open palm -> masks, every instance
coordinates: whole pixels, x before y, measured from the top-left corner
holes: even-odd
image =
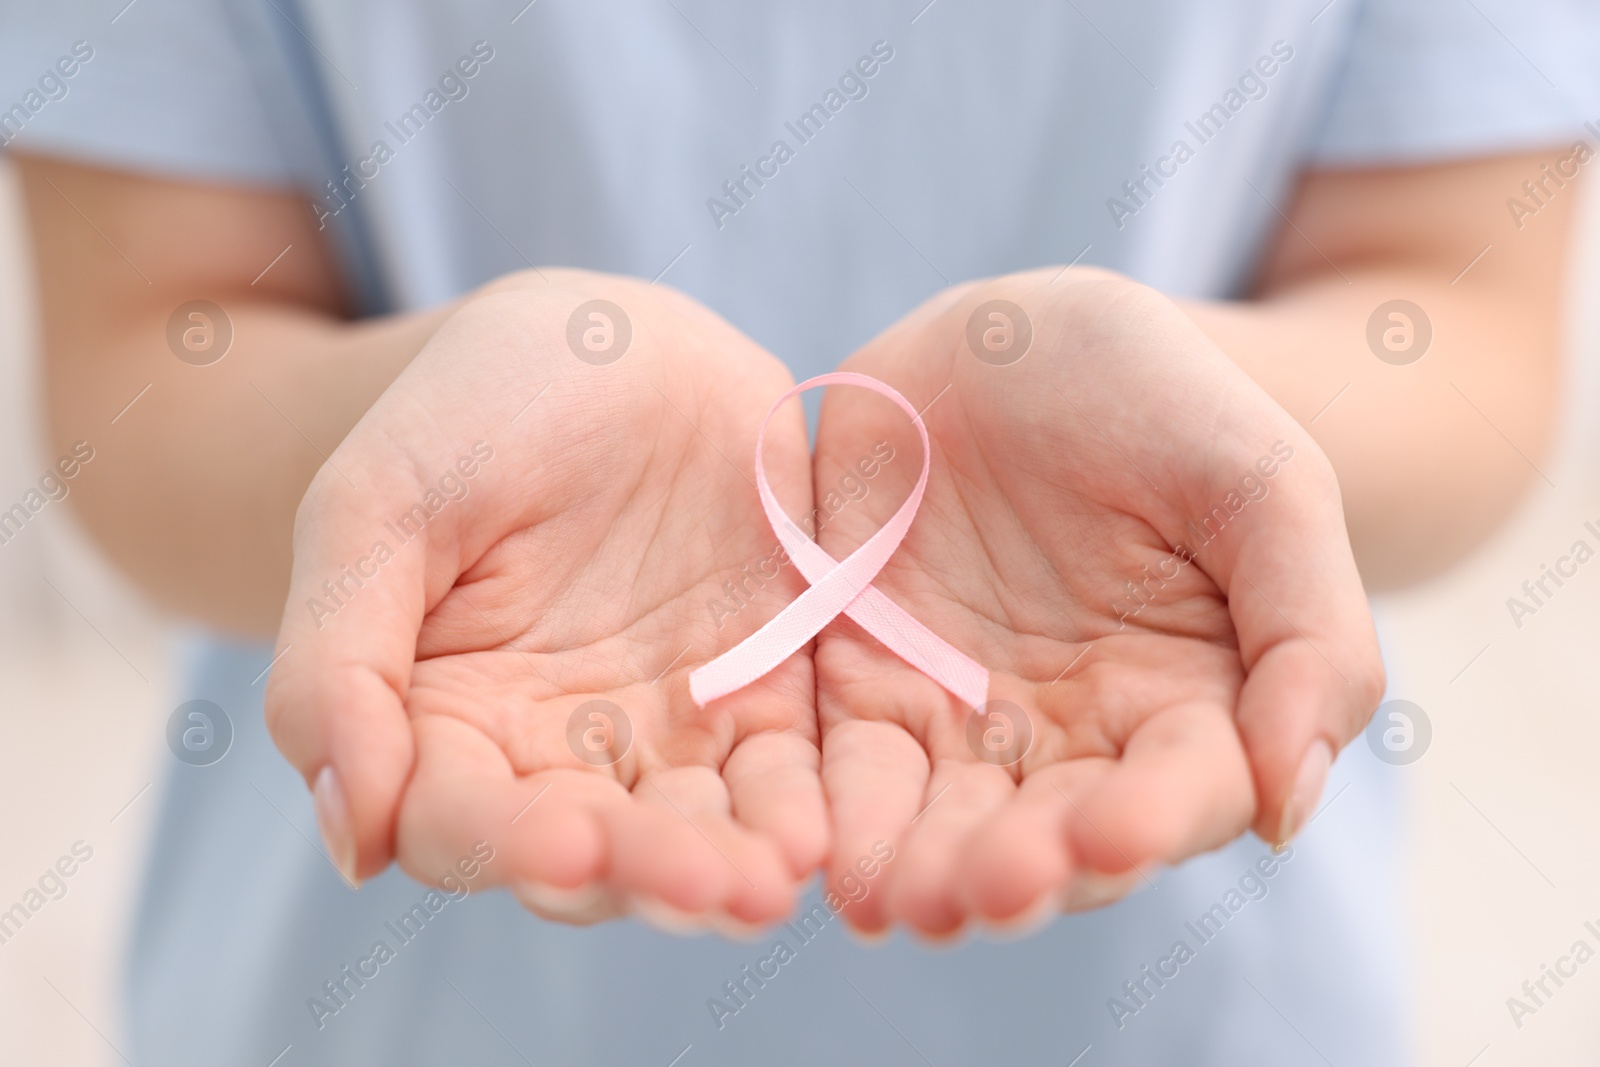
[[[780,564],[749,480],[758,417],[790,382],[782,365],[719,319],[677,294],[621,280],[564,271],[550,282],[523,276],[458,311],[343,443],[308,494],[298,517],[293,585],[267,701],[277,743],[316,786],[325,832],[351,875],[378,871],[392,858],[429,883],[483,839],[496,849],[484,875],[545,915],[584,922],[635,908],[667,921],[771,922],[791,909],[798,882],[816,868],[827,848],[809,651],[793,657],[757,684],[702,711],[689,700],[687,672],[755,629],[804,586]],[[810,466],[798,411],[768,429],[767,466],[780,498],[797,512],[810,506]],[[401,544],[401,518],[421,502],[422,533]],[[596,298],[612,302],[590,321],[583,307]],[[392,559],[372,561],[377,540],[391,543]],[[359,559],[363,583],[340,582]],[[567,338],[574,313],[580,320],[576,348]]]
[[[844,367],[888,381],[921,409],[932,441],[930,484],[910,533],[873,584],[942,637],[991,669],[988,704],[974,711],[842,616],[819,636],[815,656],[825,784],[835,829],[834,877],[842,877],[879,839],[895,843],[896,856],[871,894],[846,912],[865,931],[902,921],[931,936],[956,932],[969,916],[1016,923],[1057,908],[1102,902],[1149,877],[1152,868],[1222,844],[1252,824],[1271,841],[1286,839],[1314,804],[1330,754],[1357,732],[1381,693],[1382,668],[1344,532],[1334,475],[1312,441],[1160,295],[1109,275],[1076,271],[1015,276],[943,293],[857,353]],[[897,508],[921,466],[920,444],[902,411],[864,389],[832,388],[823,403],[814,490],[829,519],[818,540],[842,559]],[[879,439],[901,456],[858,502],[834,492]],[[977,354],[990,321],[1000,350]]]

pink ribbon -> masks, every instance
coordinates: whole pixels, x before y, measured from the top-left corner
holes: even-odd
[[[690,692],[696,704],[702,707],[761,678],[802,647],[843,612],[906,661],[974,709],[987,700],[988,670],[943,640],[870,584],[903,540],[922,502],[931,463],[931,451],[926,427],[916,409],[895,389],[869,376],[845,371],[817,376],[792,387],[772,405],[762,423],[756,447],[755,470],[758,491],[768,522],[810,587],[751,636],[690,674]],[[781,508],[769,485],[763,462],[764,434],[773,415],[786,401],[809,389],[836,384],[864,386],[896,403],[912,420],[922,440],[923,466],[912,492],[888,522],[841,563],[803,533]]]

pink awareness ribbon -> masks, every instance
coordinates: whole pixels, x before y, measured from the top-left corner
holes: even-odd
[[[974,709],[987,700],[989,671],[945,641],[870,584],[904,539],[922,501],[932,461],[928,432],[919,413],[897,390],[871,377],[853,372],[835,372],[811,378],[792,387],[772,405],[761,424],[756,447],[755,472],[760,501],[774,533],[810,587],[752,635],[690,674],[691,697],[702,707],[761,678],[802,647],[839,614],[846,614],[899,656]],[[863,386],[891,400],[911,418],[922,440],[923,466],[913,490],[888,522],[844,560],[839,562],[802,532],[786,514],[770,488],[763,462],[764,436],[770,420],[784,403],[808,389],[837,384]]]

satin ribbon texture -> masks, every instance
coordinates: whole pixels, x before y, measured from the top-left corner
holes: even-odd
[[[899,656],[974,709],[987,700],[989,671],[942,639],[870,584],[903,541],[922,502],[932,461],[928,433],[919,413],[897,390],[869,376],[850,372],[836,372],[813,377],[790,388],[769,409],[758,433],[755,460],[756,483],[767,521],[810,587],[752,635],[690,674],[690,693],[700,707],[757,681],[800,649],[840,613],[847,615]],[[769,421],[784,403],[807,390],[830,385],[850,385],[869,389],[891,400],[910,417],[922,441],[923,465],[914,489],[887,523],[843,561],[837,560],[803,533],[782,509],[771,489],[763,463],[764,438]]]

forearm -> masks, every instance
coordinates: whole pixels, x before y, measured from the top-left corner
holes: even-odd
[[[39,291],[46,395],[53,454],[67,454],[79,440],[95,451],[70,484],[69,500],[107,553],[158,601],[179,612],[234,632],[269,636],[276,628],[288,582],[292,525],[298,503],[312,476],[374,401],[418,352],[450,309],[351,323],[338,263],[299,192],[188,182],[93,167],[61,158],[14,155],[27,205]],[[190,320],[179,308],[200,299],[222,309],[209,320]],[[214,330],[189,336],[206,350],[193,352],[184,342],[185,329]]]
[[[46,314],[48,400],[53,444],[63,453],[77,440],[90,442],[96,457],[71,488],[78,513],[106,552],[150,593],[175,610],[231,631],[269,636],[280,618],[289,575],[291,534],[296,507],[314,473],[382,391],[422,347],[445,314],[441,311],[348,324],[315,312],[240,298],[218,300],[231,321],[234,338],[225,359],[204,368],[184,364],[167,348],[167,315],[154,308],[96,322],[74,324]]]
[[[1561,361],[1561,325],[1571,207],[1579,190],[1568,188],[1518,230],[1503,205],[1522,179],[1559,153],[1343,178],[1328,191],[1309,184],[1252,300],[1187,304],[1187,310],[1213,340],[1309,430],[1329,456],[1339,476],[1351,541],[1369,589],[1392,586],[1425,578],[1458,560],[1488,535],[1540,474],[1554,430]],[[1413,362],[1377,346],[1398,363],[1381,359],[1368,339],[1369,321],[1381,304],[1405,298],[1423,309],[1433,334],[1425,353]]]
[[[1338,471],[1352,545],[1369,589],[1416,581],[1451,564],[1480,542],[1503,519],[1532,480],[1553,432],[1559,362],[1556,311],[1401,273],[1355,272],[1349,281],[1323,279],[1257,303],[1193,304],[1187,309],[1211,338],[1311,432]],[[1377,358],[1366,344],[1366,324],[1372,310],[1401,293],[1427,311],[1434,333],[1430,352],[1415,364],[1396,367]]]

